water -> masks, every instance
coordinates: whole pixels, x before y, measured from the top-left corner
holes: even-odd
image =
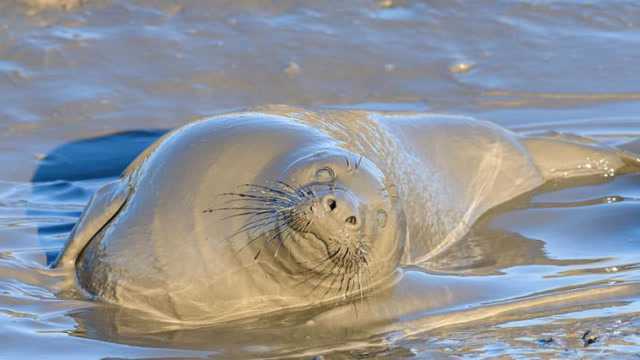
[[[125,166],[137,153],[167,130],[203,116],[265,104],[282,103],[302,106],[443,112],[484,118],[525,134],[550,129],[590,136],[616,146],[639,138],[640,90],[636,60],[640,57],[640,6],[632,1],[366,1],[334,2],[300,1],[109,1],[4,1],[0,5],[0,224],[0,358],[170,358],[304,356],[327,354],[333,357],[471,357],[632,357],[640,353],[639,313],[640,242],[640,175],[629,174],[606,181],[595,179],[550,184],[485,215],[464,240],[432,263],[431,273],[406,268],[403,297],[415,299],[418,311],[388,324],[345,330],[340,323],[321,333],[322,315],[304,314],[218,328],[132,335],[127,329],[131,316],[88,302],[58,298],[48,287],[54,281],[44,266],[56,254],[92,193]],[[432,291],[421,293],[411,286],[412,281],[429,283]],[[588,329],[598,340],[586,346],[582,336]],[[429,302],[441,304],[448,298],[448,305],[429,309]],[[640,145],[632,142],[624,146],[639,151]]]

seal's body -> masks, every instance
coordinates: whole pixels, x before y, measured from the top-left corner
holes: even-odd
[[[195,122],[165,135],[133,162],[118,181],[104,187],[93,198],[75,228],[56,265],[76,275],[79,286],[98,299],[147,312],[159,318],[184,323],[209,323],[290,308],[297,308],[353,297],[363,297],[368,289],[391,280],[394,269],[404,264],[423,265],[465,234],[474,221],[488,209],[535,188],[553,177],[608,173],[624,165],[621,153],[577,139],[555,135],[524,139],[493,124],[469,118],[418,114],[385,114],[341,111],[309,112],[287,107],[270,107],[259,112],[231,114]]]

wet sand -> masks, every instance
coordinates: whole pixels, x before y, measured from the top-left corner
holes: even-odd
[[[638,285],[640,176],[631,174],[609,179],[586,179],[569,183],[554,183],[491,212],[481,219],[463,242],[433,262],[430,270],[407,269],[405,295],[427,303],[452,293],[449,306],[418,311],[409,318],[356,331],[338,327],[321,334],[322,317],[311,314],[223,328],[130,335],[126,329],[133,316],[87,302],[58,298],[47,287],[45,265],[56,255],[92,193],[163,132],[201,117],[267,104],[286,104],[317,108],[353,108],[386,111],[408,110],[469,115],[493,121],[521,133],[555,130],[587,135],[614,146],[640,138],[640,87],[636,62],[640,55],[640,7],[631,1],[471,1],[359,1],[326,4],[314,1],[166,1],[35,1],[0,3],[0,172],[0,358],[32,357],[78,359],[113,357],[141,358],[268,357],[325,355],[332,357],[374,356],[399,357],[630,357],[640,354]],[[411,281],[428,282],[435,291],[423,294],[412,291]]]

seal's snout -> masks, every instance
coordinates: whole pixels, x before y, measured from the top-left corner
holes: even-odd
[[[355,230],[359,229],[362,222],[358,207],[358,202],[346,192],[332,192],[334,193],[327,194],[322,197],[322,207],[326,217],[330,218],[335,224],[344,224],[345,228]]]

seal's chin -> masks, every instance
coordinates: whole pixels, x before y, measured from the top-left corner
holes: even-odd
[[[300,268],[299,272],[306,272],[313,271],[322,272],[323,268],[320,264],[331,258],[331,251],[329,243],[325,240],[313,233],[308,231],[304,232],[292,229],[290,238],[282,242],[282,246],[286,249],[292,259],[298,264]]]
[[[287,248],[289,256],[297,265],[296,270],[289,268],[290,271],[304,277],[315,288],[325,289],[325,293],[344,298],[354,293],[361,296],[370,283],[371,269],[369,269],[368,248],[363,238],[356,246],[343,239],[330,237],[326,239],[312,232],[297,232],[282,246]]]

